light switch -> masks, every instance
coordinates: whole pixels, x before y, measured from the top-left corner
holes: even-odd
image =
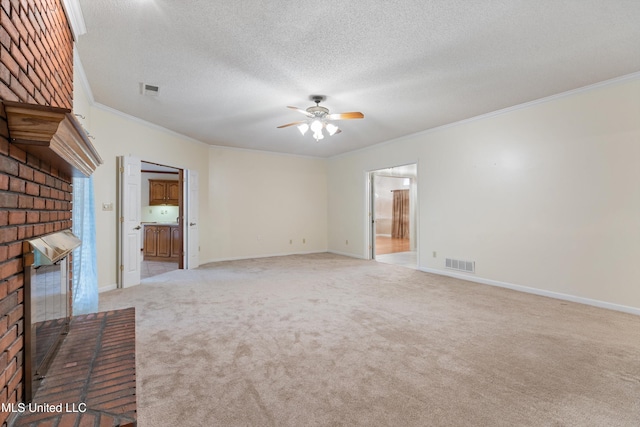
[[[105,202],[103,203],[102,204],[102,210],[105,211],[113,211],[113,203],[111,202]]]

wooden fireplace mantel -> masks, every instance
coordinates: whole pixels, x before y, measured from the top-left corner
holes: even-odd
[[[89,140],[85,131],[69,109],[8,101],[2,101],[6,113],[10,139],[11,143],[40,159],[45,160],[60,171],[66,173],[70,176],[90,176],[103,161]]]

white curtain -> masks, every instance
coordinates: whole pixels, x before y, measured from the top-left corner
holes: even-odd
[[[73,268],[72,291],[73,301],[72,305],[73,315],[93,313],[98,311],[98,290],[96,244],[96,229],[93,184],[93,177],[79,178],[73,177],[73,185],[72,232],[82,240],[82,245],[73,251]]]

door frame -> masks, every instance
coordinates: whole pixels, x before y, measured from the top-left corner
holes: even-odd
[[[174,169],[177,171],[179,184],[178,223],[178,227],[180,231],[180,255],[178,259],[178,269],[185,269],[185,260],[188,255],[188,249],[185,244],[185,234],[184,230],[185,224],[185,181],[185,169],[178,167],[145,160],[138,158],[141,164],[139,172],[141,182],[143,173],[142,163],[147,163]],[[117,288],[123,288],[123,279],[121,269],[123,257],[123,252],[122,243],[118,245],[118,261]],[[123,224],[122,220],[124,217],[125,202],[122,197],[122,194],[118,195],[119,205],[118,236],[122,236],[122,232]],[[135,156],[117,156],[118,162],[118,168],[123,159]],[[142,262],[142,252],[139,255],[139,261]],[[119,183],[118,190],[122,193],[122,189]],[[118,175],[119,179],[122,179],[120,172]],[[138,198],[141,205],[141,197]],[[139,236],[143,236],[142,231]],[[141,186],[139,188],[141,192]]]
[[[178,188],[179,192],[178,197],[178,228],[180,231],[180,255],[178,259],[178,269],[185,269],[185,264],[184,260],[185,256],[185,236],[183,231],[184,223],[185,198],[184,187],[184,169],[179,167],[159,163],[146,160],[141,160],[141,162],[158,166],[175,169],[177,171],[178,179]],[[141,173],[161,173],[176,174],[172,172],[163,172],[144,170],[141,167]]]
[[[368,219],[367,217],[368,225],[367,229],[368,239],[368,254],[367,259],[371,260],[375,260],[376,248],[376,231],[375,200],[375,171],[370,171],[368,174]]]
[[[416,251],[418,263],[419,263],[419,249],[420,245],[419,238],[419,205],[418,182],[418,161],[409,163],[384,167],[366,171],[366,210],[365,229],[367,254],[366,259],[371,260],[375,260],[375,243],[376,239],[375,212],[375,182],[374,178],[376,174],[387,169],[397,168],[414,165],[416,169],[415,180],[415,190],[413,205],[414,214],[410,217],[410,229],[413,229],[412,236],[411,249]]]

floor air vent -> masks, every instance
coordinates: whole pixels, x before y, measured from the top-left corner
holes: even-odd
[[[446,265],[445,263],[446,268],[467,272],[475,273],[475,261],[466,261],[446,258]]]

